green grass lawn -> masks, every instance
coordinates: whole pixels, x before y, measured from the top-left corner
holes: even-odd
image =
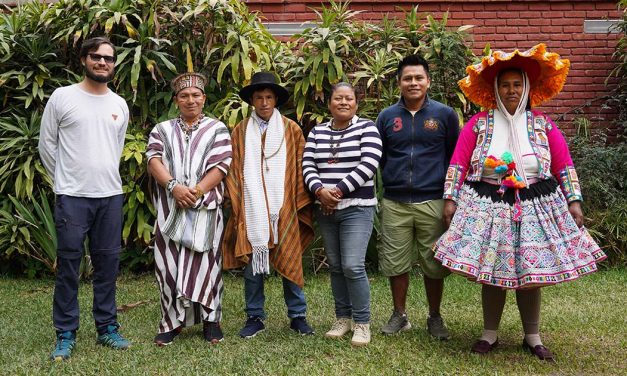
[[[120,277],[118,284],[118,305],[149,301],[119,314],[123,334],[134,342],[128,351],[117,351],[95,345],[95,330],[91,315],[91,286],[82,283],[79,297],[82,311],[78,343],[69,362],[55,363],[47,359],[53,347],[54,333],[51,322],[52,280],[21,280],[0,278],[0,374],[104,374],[186,375],[191,374],[337,375],[361,374],[384,375],[430,374],[551,374],[556,375],[627,374],[627,269],[615,269],[594,274],[578,281],[544,289],[541,330],[543,341],[556,355],[558,363],[548,364],[537,360],[521,349],[522,331],[513,293],[509,294],[500,330],[500,347],[487,357],[471,354],[468,349],[481,332],[480,287],[456,276],[447,279],[442,312],[453,337],[444,343],[430,338],[425,330],[426,303],[420,278],[412,278],[408,304],[413,330],[396,336],[382,336],[378,331],[392,313],[387,279],[379,275],[372,275],[372,343],[364,348],[351,348],[349,335],[341,341],[323,338],[334,317],[328,275],[308,276],[305,291],[309,305],[308,319],[316,331],[316,336],[301,337],[290,331],[279,278],[271,276],[266,285],[268,319],[265,332],[250,340],[241,340],[237,334],[245,320],[243,309],[243,286],[241,278],[227,276],[223,306],[223,326],[225,341],[214,347],[202,340],[202,326],[186,329],[170,347],[158,348],[152,342],[160,315],[157,287],[152,275]]]

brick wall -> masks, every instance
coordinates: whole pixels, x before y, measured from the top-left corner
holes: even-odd
[[[554,0],[537,1],[533,0],[488,0],[484,1],[462,0],[439,1],[435,0],[409,1],[371,0],[352,0],[351,9],[364,11],[358,17],[375,22],[381,18],[383,12],[403,18],[403,10],[419,4],[419,12],[430,13],[439,18],[443,12],[449,11],[449,26],[476,25],[471,31],[474,40],[473,49],[478,56],[487,42],[494,49],[511,50],[515,48],[526,49],[540,42],[545,42],[551,50],[571,60],[571,69],[563,92],[540,109],[546,111],[554,117],[569,122],[581,112],[594,121],[595,126],[607,127],[607,119],[612,117],[612,110],[603,109],[604,98],[610,90],[603,82],[614,65],[611,56],[616,44],[617,34],[597,33],[584,33],[584,20],[619,19],[622,14],[617,8],[616,1]],[[315,14],[310,8],[320,7],[321,1],[309,0],[246,0],[250,9],[261,12],[263,17],[271,22],[303,22],[315,19]],[[573,134],[572,126],[564,124],[566,134]]]

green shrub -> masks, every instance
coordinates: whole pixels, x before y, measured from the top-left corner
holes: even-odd
[[[446,15],[440,20],[419,13],[416,7],[407,12],[402,20],[386,17],[377,25],[357,20],[346,2],[330,2],[319,11],[316,26],[305,31],[292,42],[279,42],[268,33],[256,13],[251,13],[240,0],[61,0],[55,3],[29,2],[0,14],[0,195],[0,259],[34,275],[54,268],[54,254],[47,253],[54,238],[42,236],[42,232],[51,232],[51,211],[45,210],[44,202],[54,202],[50,181],[40,163],[37,148],[40,118],[47,99],[56,88],[82,80],[82,68],[78,59],[79,47],[84,39],[100,35],[107,35],[119,49],[113,89],[128,102],[132,115],[120,164],[125,197],[123,239],[126,249],[123,255],[124,264],[133,269],[144,269],[153,261],[149,247],[155,213],[148,196],[148,181],[144,156],[147,132],[158,122],[176,115],[168,82],[179,72],[194,69],[209,77],[206,111],[232,127],[251,112],[251,108],[237,96],[237,92],[248,83],[253,73],[260,70],[275,70],[293,94],[292,100],[281,110],[307,127],[328,117],[326,102],[331,85],[341,80],[352,81],[363,95],[359,115],[374,119],[380,110],[399,99],[394,74],[398,60],[408,53],[420,52],[430,60],[434,76],[431,95],[467,115],[469,110],[455,83],[463,74],[463,69],[472,59],[465,27],[454,29],[447,27]]]
[[[621,37],[618,39],[613,56],[616,65],[605,82],[615,81],[615,88],[609,97],[607,105],[618,110],[618,117],[616,121],[621,132],[620,136],[624,141],[627,136],[627,0],[620,0],[618,3],[619,9],[623,9],[623,17],[613,26],[612,31],[620,33]]]
[[[623,142],[606,145],[604,137],[590,137],[588,131],[581,127],[578,136],[571,140],[570,149],[582,187],[584,199],[583,206],[586,219],[586,226],[592,235],[608,256],[607,265],[627,265],[627,194],[627,162],[627,144]]]

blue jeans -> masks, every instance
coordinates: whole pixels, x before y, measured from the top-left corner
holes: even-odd
[[[330,271],[331,286],[335,303],[335,313],[337,318],[353,318],[355,323],[370,323],[370,288],[365,267],[365,258],[369,241],[373,226],[375,206],[352,206],[336,211],[330,215],[323,215],[318,205],[314,211],[323,240]]]
[[[259,317],[263,319],[267,317],[264,310],[265,297],[264,290],[264,281],[265,275],[261,274],[253,276],[251,262],[244,268],[244,284],[245,302],[246,306],[245,311],[248,316],[252,316]],[[305,317],[307,307],[305,297],[303,291],[298,285],[283,277],[282,278],[284,299],[288,310],[288,318]]]

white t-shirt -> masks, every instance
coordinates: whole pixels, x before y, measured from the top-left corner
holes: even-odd
[[[77,84],[56,89],[51,96],[45,108],[42,119],[40,132],[39,149],[42,162],[54,182],[54,192],[59,195],[96,198],[113,196],[122,193],[122,186],[119,171],[119,165],[129,118],[129,109],[124,99],[111,91],[103,95],[95,95],[86,92]]]

